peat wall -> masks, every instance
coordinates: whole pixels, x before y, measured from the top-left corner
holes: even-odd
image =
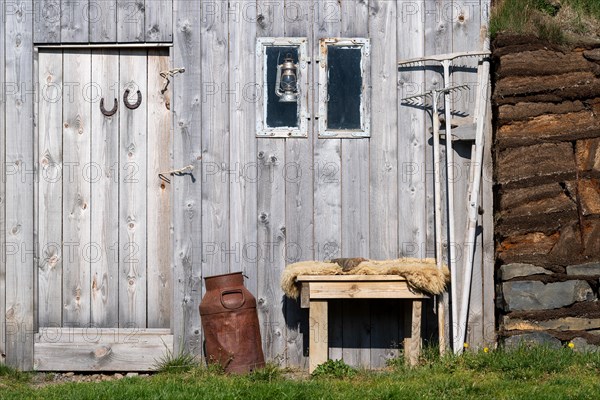
[[[494,166],[496,188],[495,215],[497,303],[500,336],[509,345],[525,340],[559,345],[572,340],[578,348],[600,345],[600,208],[600,48],[582,47],[567,50],[527,37],[505,37],[496,38],[493,48],[494,70],[493,74],[494,86],[493,102],[495,123]]]

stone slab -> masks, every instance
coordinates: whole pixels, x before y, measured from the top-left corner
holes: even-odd
[[[591,287],[586,281],[576,280],[544,284],[538,281],[515,281],[503,283],[503,293],[506,311],[529,310],[541,310],[554,309],[568,306],[576,302],[596,300],[596,297]]]

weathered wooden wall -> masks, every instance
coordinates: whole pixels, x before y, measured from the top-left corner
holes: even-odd
[[[488,19],[489,0],[244,0],[228,1],[152,0],[120,1],[86,0],[88,9],[98,11],[98,17],[77,19],[42,16],[56,11],[58,1],[6,0],[6,13],[0,67],[10,89],[18,82],[19,90],[5,90],[6,151],[6,196],[0,196],[6,215],[3,231],[9,243],[19,244],[17,254],[5,246],[5,258],[0,265],[1,312],[6,310],[6,344],[9,363],[31,369],[34,315],[34,217],[34,135],[33,61],[34,43],[137,43],[172,42],[171,67],[185,67],[187,72],[172,79],[170,89],[174,139],[172,150],[174,168],[193,165],[193,173],[172,178],[174,304],[171,318],[176,349],[186,348],[200,355],[202,331],[198,311],[205,276],[242,270],[247,277],[246,285],[257,297],[266,357],[293,366],[306,366],[307,316],[297,303],[283,298],[278,276],[288,262],[344,256],[387,258],[402,256],[430,257],[434,255],[432,168],[426,111],[400,105],[400,98],[443,84],[438,72],[415,70],[397,72],[397,61],[429,54],[481,49],[480,28]],[[326,36],[367,37],[371,39],[371,139],[319,139],[316,111],[311,115],[308,138],[279,139],[255,137],[255,38],[266,36],[308,36],[312,61],[307,79],[314,85],[318,74],[318,39]],[[351,364],[379,366],[396,353],[405,328],[402,302],[340,302],[331,305],[331,357],[342,357]],[[471,301],[469,341],[478,346],[494,340],[488,329],[493,326],[493,255],[485,250],[494,246],[480,245]],[[457,199],[464,199],[467,176],[464,157],[460,157]],[[86,4],[63,0],[59,8],[85,14]],[[309,97],[314,110],[318,110],[317,88],[312,86]],[[474,93],[467,99],[456,101],[473,112]],[[491,240],[491,229],[485,229],[481,237]],[[466,203],[456,202],[460,212],[466,212]],[[487,175],[486,200],[492,183]],[[429,326],[435,330],[435,317],[431,316]]]

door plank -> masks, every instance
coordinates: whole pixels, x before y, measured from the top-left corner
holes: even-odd
[[[148,151],[147,224],[148,228],[147,249],[148,254],[147,259],[148,293],[147,308],[148,316],[147,324],[148,328],[169,328],[172,308],[172,235],[171,212],[171,186],[159,177],[160,173],[172,170],[172,155],[169,150],[172,142],[172,136],[170,120],[169,98],[167,93],[161,93],[164,83],[159,73],[169,69],[169,61],[163,50],[148,50],[148,125],[147,129]]]
[[[62,240],[62,230],[63,144],[62,132],[63,60],[62,51],[41,51],[39,55],[39,65],[40,101],[38,111],[39,146],[38,161],[40,166],[39,177],[38,218],[38,243],[39,255],[37,268],[38,284],[38,326],[59,326],[62,322],[62,275],[63,263]]]
[[[147,89],[147,55],[131,50],[123,50],[120,54],[120,80],[121,94],[130,89],[129,104],[136,103],[137,91],[141,92],[142,100],[139,108],[132,110],[125,107],[121,95],[120,134],[120,153],[119,234],[119,327],[146,328],[147,244],[146,228],[147,208],[146,190],[147,186],[147,133],[146,114],[148,102]]]
[[[87,253],[90,249],[90,183],[85,170],[90,164],[91,107],[84,88],[90,83],[91,73],[91,53],[84,50],[64,53],[64,78],[66,82],[63,86],[63,155],[64,159],[63,184],[63,302],[63,326],[87,326],[90,321],[90,265]]]
[[[145,38],[144,28],[145,16],[144,8],[145,8],[144,0],[130,0],[126,1],[117,1],[117,41],[121,43],[135,43],[144,42]]]
[[[90,257],[91,267],[91,322],[93,326],[110,327],[117,327],[119,319],[118,309],[119,253],[119,184],[120,180],[119,169],[119,111],[111,117],[104,116],[100,109],[100,98],[104,99],[104,109],[112,110],[116,98],[121,109],[119,85],[119,53],[113,50],[100,50],[92,54],[92,81],[96,84],[97,92],[93,97],[92,107],[91,166],[90,170],[91,180],[91,243],[95,251],[94,256]]]
[[[34,43],[60,43],[61,39],[61,8],[60,1],[56,0],[38,0],[34,2],[35,10],[35,15],[39,17],[34,22]],[[2,21],[6,21],[3,18]]]

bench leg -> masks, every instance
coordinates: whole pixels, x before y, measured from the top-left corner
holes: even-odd
[[[411,337],[407,344],[405,341],[405,359],[408,364],[412,366],[417,365],[419,360],[422,346],[421,332],[422,310],[422,301],[418,300],[414,300],[412,303]]]
[[[318,365],[328,361],[328,306],[327,301],[319,300],[310,300],[309,317],[309,323],[310,327],[309,338],[309,372],[312,373]]]

